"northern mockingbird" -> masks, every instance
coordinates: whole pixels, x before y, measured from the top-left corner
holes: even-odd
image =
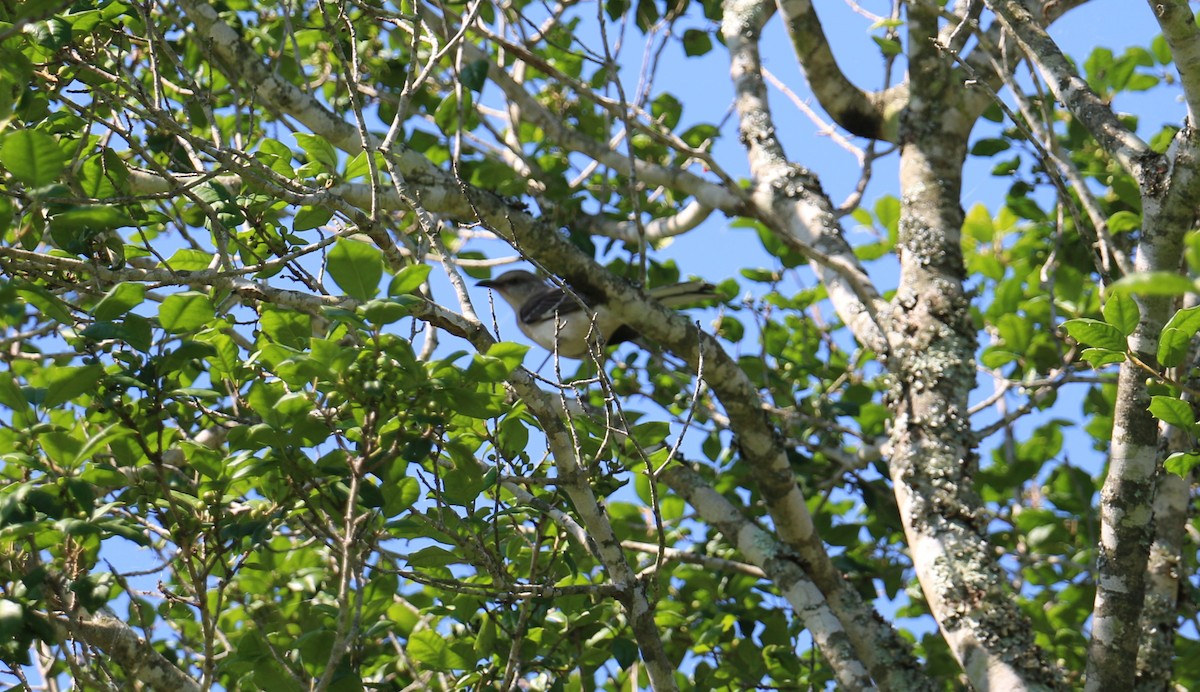
[[[516,311],[518,326],[523,333],[540,346],[561,356],[578,359],[584,358],[589,352],[589,336],[597,337],[602,344],[610,345],[635,339],[639,334],[613,314],[606,305],[587,296],[569,293],[562,288],[551,286],[532,273],[522,270],[511,270],[491,280],[480,281],[477,285],[493,289]],[[667,307],[678,307],[718,297],[713,286],[701,280],[649,289],[649,295]]]

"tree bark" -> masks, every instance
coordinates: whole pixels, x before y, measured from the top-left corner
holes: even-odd
[[[963,87],[954,81],[944,59],[933,46],[938,27],[936,11],[924,4],[909,5],[909,28],[911,101],[901,120],[901,152],[900,283],[893,305],[888,366],[894,380],[888,399],[894,415],[890,434],[891,474],[912,557],[924,594],[949,646],[975,688],[999,690],[1050,689],[1060,684],[1032,639],[1032,626],[1016,606],[985,537],[987,516],[971,485],[978,463],[968,417],[968,395],[975,382],[976,331],[970,316],[960,237],[963,215],[959,202],[962,170],[971,123],[962,114]]]

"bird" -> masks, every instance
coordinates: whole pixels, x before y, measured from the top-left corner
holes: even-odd
[[[533,273],[523,270],[510,270],[492,279],[478,282],[478,286],[495,290],[516,312],[518,326],[523,333],[540,346],[563,357],[581,359],[591,353],[590,344],[596,340],[607,346],[636,339],[639,334],[615,315],[603,301],[548,284]],[[667,307],[676,308],[699,302],[719,298],[714,286],[703,281],[691,281],[649,289],[648,295]]]

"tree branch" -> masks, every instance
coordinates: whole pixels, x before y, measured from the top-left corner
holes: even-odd
[[[1037,68],[1057,99],[1067,107],[1094,136],[1103,149],[1119,161],[1135,178],[1142,179],[1149,162],[1157,157],[1144,142],[1122,124],[1109,105],[1096,94],[1079,75],[1058,46],[1043,28],[1035,14],[1028,8],[1028,0],[986,0],[989,7],[999,18],[1006,30],[1013,34],[1031,61]]]
[[[726,3],[723,31],[729,51],[742,139],[746,146],[755,184],[753,189],[754,201],[760,211],[757,215],[778,237],[797,248],[813,248],[810,258],[829,258],[814,267],[839,315],[862,344],[881,354],[888,349],[878,317],[883,302],[843,236],[833,205],[812,173],[788,161],[778,139],[767,99],[758,44],[761,28],[773,12],[773,6],[762,0],[741,0]]]
[[[1173,57],[1175,66],[1181,78],[1181,84],[1188,107],[1188,119],[1194,126],[1200,117],[1200,33],[1193,13],[1186,0],[1148,0],[1148,4],[1160,27]]]
[[[76,640],[98,649],[107,655],[124,670],[129,677],[154,690],[165,692],[198,692],[202,689],[199,683],[154,650],[151,644],[141,639],[134,630],[121,620],[105,611],[91,614],[81,610],[72,616],[48,614],[39,614],[58,634],[63,639]]]
[[[1129,689],[1134,681],[1140,636],[1139,624],[1145,602],[1146,566],[1153,539],[1153,503],[1157,484],[1159,427],[1157,419],[1149,412],[1151,396],[1146,378],[1136,361],[1155,364],[1160,332],[1175,309],[1175,296],[1133,295],[1141,317],[1127,344],[1137,358],[1128,358],[1120,365],[1108,471],[1101,493],[1101,531],[1097,560],[1097,586],[1087,670],[1087,690]],[[1143,221],[1133,268],[1137,272],[1180,271],[1184,236],[1196,220],[1195,200],[1200,193],[1200,152],[1197,147],[1197,132],[1188,125],[1178,132],[1166,157],[1169,166],[1137,178],[1142,195]]]
[[[844,609],[839,612],[807,574],[812,572],[805,561],[752,522],[695,472],[682,465],[672,464],[658,477],[697,510],[700,516],[719,531],[754,565],[762,569],[800,618],[833,668],[843,689],[873,689],[872,678],[884,689],[932,689],[927,680],[922,680],[912,654],[883,628],[869,627],[862,619],[846,618]]]
[[[901,85],[880,93],[869,93],[860,89],[846,77],[838,65],[811,0],[778,0],[778,8],[783,17],[794,50],[803,68],[811,89],[825,111],[841,126],[852,134],[868,138],[897,142],[898,116],[906,101],[907,89]]]

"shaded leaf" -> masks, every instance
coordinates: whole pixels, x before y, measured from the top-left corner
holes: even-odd
[[[438,670],[448,671],[453,670],[461,670],[474,667],[474,661],[456,650],[448,639],[433,630],[425,629],[411,634],[407,644],[406,653],[415,661],[425,666]]]

